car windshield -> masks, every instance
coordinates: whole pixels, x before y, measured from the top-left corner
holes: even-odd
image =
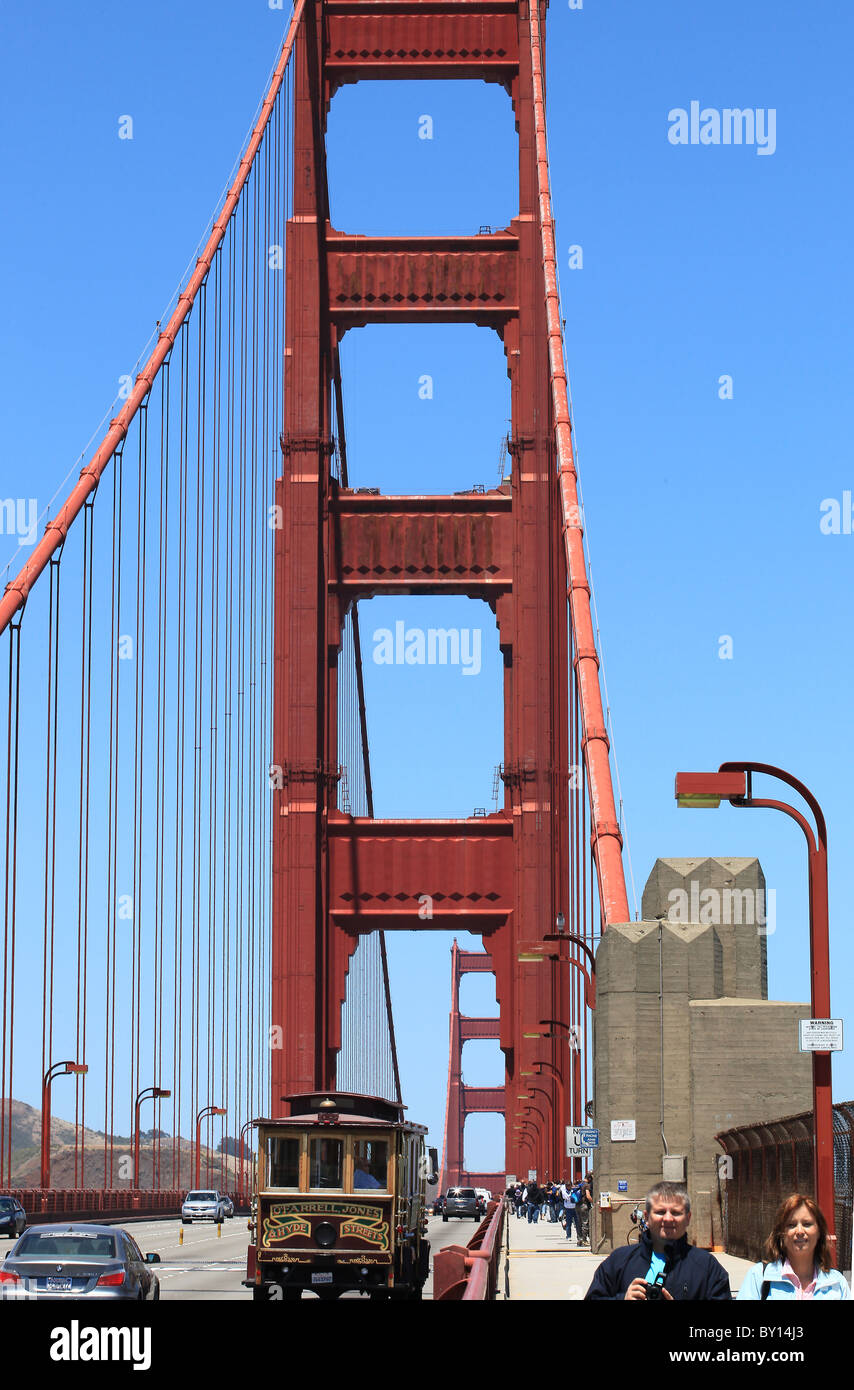
[[[454,1197],[467,1198],[475,1197],[477,1195],[474,1189],[470,1188],[455,1188],[457,1189],[452,1189],[450,1195]]]
[[[102,1260],[116,1257],[116,1239],[111,1235],[78,1232],[66,1233],[31,1231],[23,1236],[15,1251],[15,1258],[53,1259],[58,1258],[65,1260]]]
[[[0,1197],[0,1211],[11,1211],[15,1210],[15,1203],[14,1199],[6,1197]]]
[[[190,1192],[185,1200],[188,1202],[212,1202],[216,1200],[216,1192]]]

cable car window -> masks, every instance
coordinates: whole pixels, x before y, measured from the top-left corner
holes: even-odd
[[[354,1189],[369,1188],[387,1189],[388,1144],[386,1140],[368,1139],[362,1140],[356,1139],[353,1143],[353,1160],[354,1166],[353,1185]]]
[[[311,1138],[309,1147],[310,1163],[309,1184],[310,1188],[343,1188],[343,1167],[344,1139],[325,1138]]]
[[[299,1188],[299,1170],[300,1138],[294,1137],[268,1136],[266,1151],[266,1185],[270,1188]]]

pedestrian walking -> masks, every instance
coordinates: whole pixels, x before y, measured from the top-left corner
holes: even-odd
[[[592,1205],[592,1192],[589,1178],[585,1177],[581,1180],[580,1191],[580,1197],[576,1205],[579,1214],[581,1234],[580,1243],[589,1245],[590,1237],[590,1216]]]
[[[564,1181],[561,1191],[564,1209],[565,1221],[565,1236],[568,1240],[574,1227],[576,1234],[576,1238],[579,1243],[581,1238],[580,1214],[578,1203],[580,1195],[580,1183],[569,1185]]]
[[[527,1193],[528,1215],[528,1220],[529,1224],[536,1224],[539,1218],[543,1194],[542,1194],[535,1181],[528,1183]]]

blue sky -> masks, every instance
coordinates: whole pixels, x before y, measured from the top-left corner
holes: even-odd
[[[769,942],[769,990],[774,999],[808,999],[805,855],[797,828],[768,812],[677,813],[672,798],[673,773],[741,757],[782,765],[805,780],[823,803],[829,826],[833,1012],[854,1029],[849,983],[854,959],[847,922],[853,889],[849,617],[854,535],[821,533],[821,502],[854,490],[850,437],[851,305],[850,6],[782,0],[685,6],[682,0],[585,0],[581,11],[554,2],[547,24],[549,146],[581,478],[625,816],[638,896],[656,856],[757,854],[777,895],[777,931]],[[47,0],[38,6],[7,5],[0,20],[0,115],[8,165],[0,250],[3,291],[0,494],[51,498],[113,401],[190,259],[240,150],[283,33],[283,15],[260,0],[212,0],[205,6],[87,4],[85,10]],[[516,144],[509,101],[500,88],[468,84],[359,84],[337,94],[328,119],[332,222],[351,231],[450,232],[505,225],[516,209]],[[352,479],[387,490],[434,492],[496,481],[509,408],[501,343],[488,330],[428,328],[351,331],[342,348]],[[422,602],[422,622],[483,628],[483,671],[367,666],[377,814],[465,814],[491,803],[493,768],[501,759],[501,705],[494,628],[489,611],[464,599]],[[441,1139],[447,1058],[450,938],[438,933],[391,942],[395,1008],[409,1112]],[[776,149],[670,144],[667,113],[697,100],[702,107],[776,110]],[[467,1156],[474,1167],[502,1163],[495,1122],[477,1122]],[[464,1055],[467,1081],[500,1082],[497,1048],[473,1043]],[[389,599],[365,606],[362,619],[366,655],[373,631],[413,612]],[[834,1061],[835,1098],[854,1095],[854,1069],[846,1052]],[[482,979],[465,982],[464,1009],[487,1012]],[[134,141],[116,138],[121,115],[134,116]],[[433,140],[417,139],[421,115],[433,116]],[[569,246],[583,247],[583,269],[569,269]],[[459,717],[450,726],[440,702],[455,698]],[[433,399],[418,397],[423,374],[433,377]],[[721,377],[732,377],[732,399],[719,398]],[[720,659],[722,638],[732,638],[732,659]],[[0,535],[0,565],[15,547]]]

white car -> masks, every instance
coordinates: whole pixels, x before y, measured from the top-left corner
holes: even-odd
[[[219,1191],[211,1190],[195,1190],[189,1192],[182,1205],[182,1221],[184,1225],[191,1224],[195,1220],[210,1220],[220,1225],[227,1216],[227,1199]]]

